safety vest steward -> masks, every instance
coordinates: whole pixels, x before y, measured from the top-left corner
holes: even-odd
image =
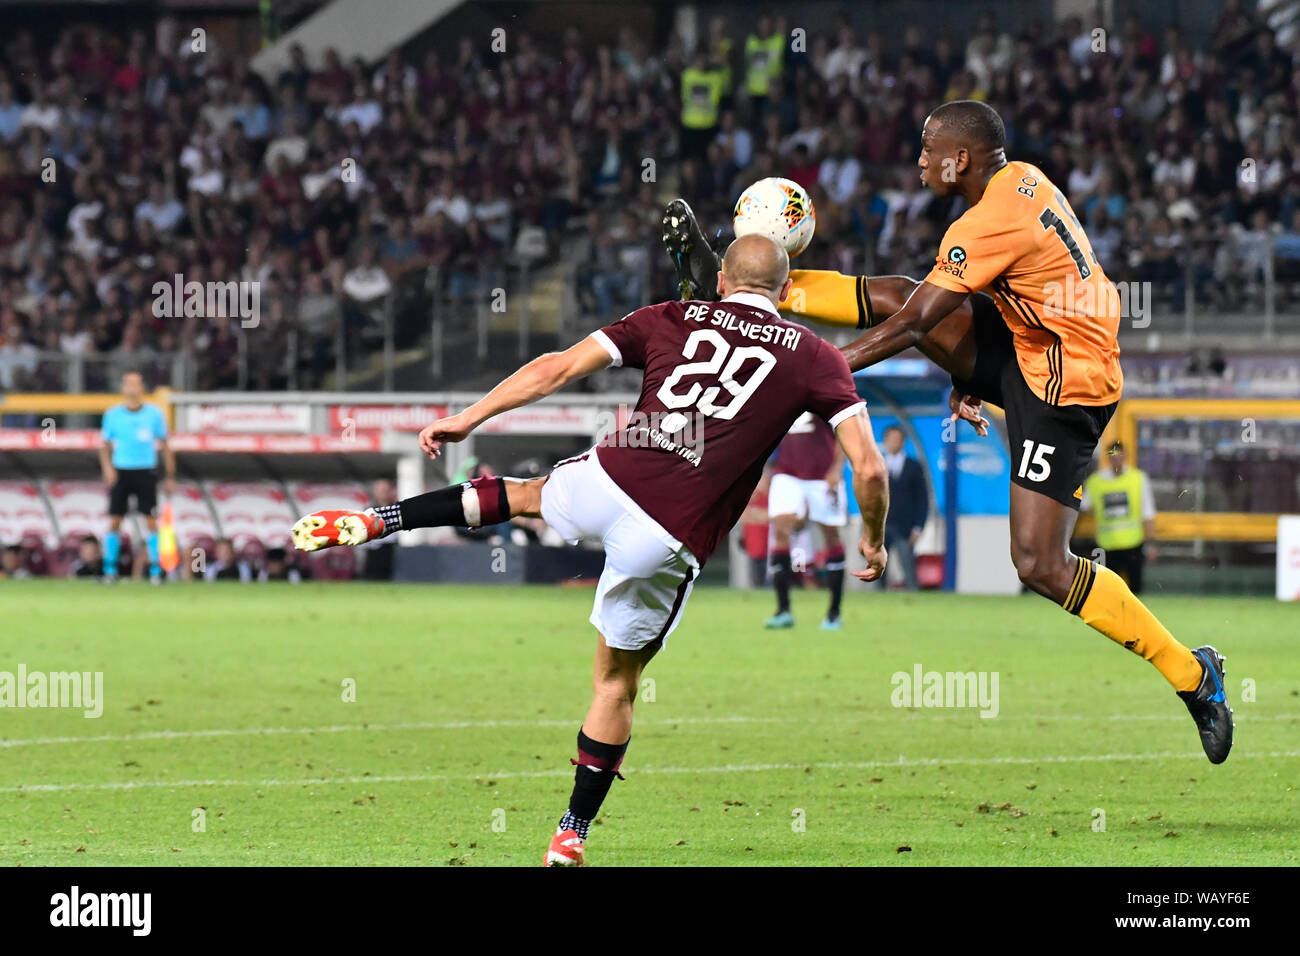
[[[1141,546],[1146,538],[1142,517],[1142,499],[1146,475],[1137,468],[1127,468],[1119,476],[1106,472],[1097,472],[1087,479],[1085,487],[1092,504],[1096,523],[1096,537],[1098,546],[1104,550],[1125,550]]]
[[[718,124],[719,108],[726,80],[722,70],[701,70],[689,66],[681,75],[682,99],[681,123],[687,129],[710,129]]]
[[[766,38],[750,35],[747,39],[745,48],[746,68],[746,90],[752,96],[766,96],[770,93],[772,80],[780,76],[784,49],[784,39],[779,33]]]

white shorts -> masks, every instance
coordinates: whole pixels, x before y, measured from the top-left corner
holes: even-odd
[[[654,641],[667,639],[677,625],[699,569],[698,561],[690,551],[648,515],[602,469],[594,449],[585,455],[558,463],[541,490],[541,517],[568,542],[600,538],[606,557],[590,620],[610,647],[637,651]]]
[[[839,482],[833,491],[824,479],[800,479],[787,474],[778,473],[771,476],[767,511],[771,516],[792,515],[831,527],[843,527],[847,522],[847,506],[844,481]]]

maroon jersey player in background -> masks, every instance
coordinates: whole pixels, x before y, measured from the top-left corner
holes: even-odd
[[[830,601],[822,626],[823,630],[839,630],[845,556],[840,530],[847,522],[847,506],[843,489],[842,469],[843,461],[834,433],[822,418],[806,413],[797,420],[778,448],[769,492],[768,511],[771,517],[773,547],[772,560],[774,589],[777,597],[777,613],[763,623],[766,628],[790,628],[795,624],[788,600],[792,574],[803,570],[808,556],[791,551],[791,536],[803,522],[810,521],[817,525],[821,533],[825,550],[825,568]]]
[[[364,512],[324,511],[303,517],[293,528],[295,546],[306,550],[365,541],[415,527],[491,525],[518,515],[541,516],[568,541],[600,538],[607,556],[590,619],[599,632],[594,665],[594,699],[579,732],[572,798],[546,853],[547,865],[581,865],[588,828],[618,771],[630,738],[633,707],[643,669],[675,628],[699,570],[745,509],[768,458],[799,416],[809,413],[829,423],[854,472],[854,490],[864,519],[859,549],[867,563],[862,580],[878,580],[887,561],[882,538],[888,498],[885,465],[846,363],[839,351],[807,329],[780,319],[775,306],[789,290],[788,258],[782,246],[761,236],[747,236],[731,244],[717,279],[722,302],[671,301],[640,309],[566,350],[532,360],[465,411],[434,423],[420,432],[420,446],[434,458],[445,442],[460,441],[491,417],[537,400],[576,379],[615,364],[644,370],[641,394],[627,425],[584,455],[559,463],[547,477],[527,480],[485,477]]]

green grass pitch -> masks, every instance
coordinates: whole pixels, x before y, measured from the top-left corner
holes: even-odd
[[[819,631],[823,594],[795,594],[796,629],[765,633],[770,595],[701,588],[692,596],[683,623],[647,673],[625,770],[587,841],[593,865],[1293,865],[1300,861],[1296,808],[1300,793],[1300,678],[1294,608],[1264,600],[1154,596],[1149,604],[1186,644],[1215,643],[1228,658],[1228,693],[1238,717],[1235,750],[1222,767],[1207,764],[1186,710],[1155,670],[1041,599],[849,594],[841,633]],[[391,585],[96,585],[87,581],[0,583],[0,671],[103,671],[105,704],[98,720],[69,709],[0,709],[0,864],[21,865],[537,865],[569,795],[576,730],[589,700],[591,591],[581,589]],[[895,708],[891,674],[924,670],[998,673],[999,713],[989,720],[972,708]]]

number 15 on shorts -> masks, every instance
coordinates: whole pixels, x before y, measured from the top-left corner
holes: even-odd
[[[1023,452],[1018,471],[1018,477],[1025,478],[1035,482],[1042,482],[1050,476],[1051,470],[1051,463],[1046,459],[1056,451],[1056,447],[1040,443],[1036,444],[1031,439],[1026,439],[1023,444]]]

